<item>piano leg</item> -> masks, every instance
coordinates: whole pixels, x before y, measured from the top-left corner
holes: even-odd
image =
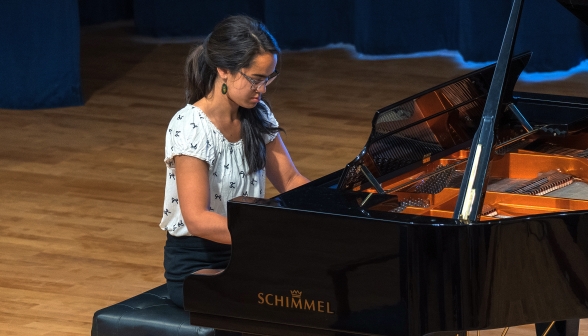
[[[579,319],[574,319],[571,320],[556,321],[553,327],[549,331],[546,336],[578,336],[579,328]],[[549,323],[539,323],[535,324],[535,327],[537,336],[542,336],[549,326],[551,324]]]

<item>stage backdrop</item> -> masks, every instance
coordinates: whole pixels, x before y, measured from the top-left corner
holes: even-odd
[[[466,61],[486,62],[497,59],[512,0],[481,1],[473,0],[448,0],[442,1],[410,0],[213,0],[1,0],[0,8],[0,108],[32,109],[82,104],[80,72],[80,24],[92,24],[124,19],[134,19],[137,34],[159,37],[203,36],[210,32],[216,22],[229,15],[248,14],[265,22],[284,50],[321,47],[334,43],[354,44],[358,52],[368,55],[397,55],[446,49],[459,51]],[[554,0],[528,0],[524,6],[515,53],[530,50],[535,52],[526,72],[546,72],[570,69],[588,57],[588,28]]]
[[[199,0],[171,1],[163,0],[134,0],[134,10],[136,27],[139,34],[162,37],[188,35],[201,36],[210,32],[217,21],[227,15],[246,14],[264,21],[283,49],[315,48],[334,43],[345,43],[354,45],[358,52],[369,55],[384,55],[405,54],[446,49],[459,51],[466,61],[487,62],[497,58],[513,0],[482,1],[470,0],[449,0],[441,1],[419,0],[304,0],[289,1],[275,0],[233,0],[215,1]],[[545,72],[570,69],[588,57],[588,28],[555,0],[535,0],[525,2],[515,52],[534,51],[533,59],[525,71],[531,72]]]
[[[19,109],[30,109],[78,105],[82,104],[80,73],[80,33],[77,0],[1,0],[0,5],[0,108]]]

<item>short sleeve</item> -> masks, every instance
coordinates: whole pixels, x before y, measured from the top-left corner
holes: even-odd
[[[166,136],[165,157],[165,162],[168,167],[174,168],[173,158],[178,155],[184,155],[194,157],[202,160],[210,164],[214,158],[209,141],[210,141],[207,130],[203,122],[203,118],[199,116],[198,110],[189,105],[177,112],[170,122]]]
[[[261,101],[259,103],[261,106],[261,116],[267,124],[268,124],[272,127],[276,128],[280,126],[269,107],[265,102]],[[267,144],[275,139],[278,134],[277,130],[276,132],[269,133],[267,134],[263,134],[263,136],[265,144]]]

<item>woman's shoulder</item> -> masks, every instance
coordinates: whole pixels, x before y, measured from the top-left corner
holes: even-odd
[[[205,121],[205,116],[201,109],[191,104],[188,104],[175,113],[170,122],[170,128],[205,128],[207,124]]]
[[[188,104],[173,115],[168,127],[168,133],[166,136],[166,162],[172,162],[173,157],[179,155],[185,155],[195,157],[207,162],[212,162],[214,153],[213,149],[216,137],[209,125],[203,112],[198,107]]]
[[[168,142],[175,148],[180,148],[187,147],[187,144],[191,144],[191,146],[195,146],[195,143],[204,142],[213,138],[213,131],[203,112],[198,107],[188,104],[187,105],[175,113],[169,123],[167,136],[169,140]]]
[[[191,104],[186,104],[186,105],[176,112],[172,120],[183,120],[184,117],[187,117],[197,115],[201,110],[195,106]]]

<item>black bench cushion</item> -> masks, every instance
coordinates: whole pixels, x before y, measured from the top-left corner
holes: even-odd
[[[185,311],[174,304],[169,298],[165,284],[106,308],[99,310],[94,314],[91,335],[97,336],[213,336],[226,335],[230,333],[216,331],[210,328],[189,325],[189,312]]]

